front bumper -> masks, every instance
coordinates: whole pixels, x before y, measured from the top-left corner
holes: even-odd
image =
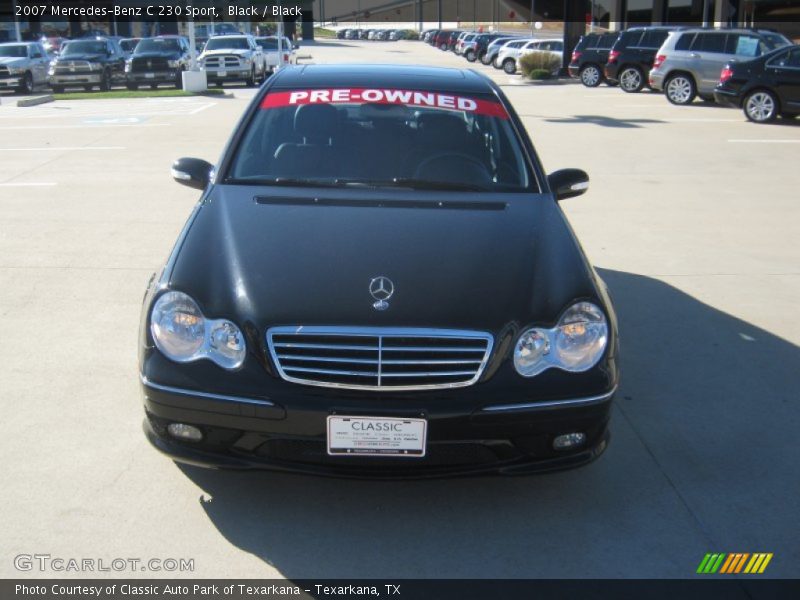
[[[0,79],[0,89],[15,89],[22,85],[22,76],[14,76],[6,78]]]
[[[129,83],[173,83],[180,79],[180,71],[175,69],[165,71],[147,72],[130,72],[126,73],[126,81]]]
[[[525,474],[576,467],[592,461],[602,453],[608,442],[607,426],[614,389],[596,396],[529,403],[489,404],[462,410],[444,409],[431,402],[420,404],[404,398],[369,400],[315,397],[308,402],[283,401],[220,395],[161,385],[141,377],[146,415],[144,428],[149,441],[158,449],[178,461],[211,468],[264,469],[347,477],[380,478],[419,478],[488,473],[507,474]],[[424,458],[396,457],[328,456],[326,441],[326,417],[332,414],[370,416],[422,417],[428,420],[427,452]],[[174,422],[194,425],[204,432],[204,441],[193,443],[170,438],[165,427]],[[577,431],[586,433],[586,443],[576,450],[558,451],[552,449],[553,438],[558,435]]]
[[[242,81],[250,78],[251,71],[251,67],[235,67],[237,68],[225,69],[201,69],[205,72],[208,81]]]
[[[54,85],[66,86],[73,85],[98,84],[101,82],[101,73],[93,74],[82,74],[50,75],[48,78],[48,85]]]

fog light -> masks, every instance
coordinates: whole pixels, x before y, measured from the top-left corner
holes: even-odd
[[[570,433],[557,436],[553,442],[553,448],[556,450],[566,450],[582,446],[586,440],[586,435],[583,433],[579,433]]]
[[[201,430],[191,425],[179,423],[171,423],[167,428],[170,435],[175,438],[186,441],[197,442],[201,441],[203,437]]]

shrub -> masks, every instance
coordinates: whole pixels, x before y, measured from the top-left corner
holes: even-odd
[[[405,30],[406,35],[404,39],[409,40],[419,40],[419,35],[417,31],[409,29],[410,30]]]
[[[561,62],[560,58],[546,51],[533,51],[522,56],[519,60],[519,68],[524,76],[533,79],[546,79],[556,73],[561,66]]]

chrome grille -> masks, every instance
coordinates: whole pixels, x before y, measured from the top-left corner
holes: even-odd
[[[455,330],[351,327],[290,326],[270,328],[267,332],[267,342],[270,354],[283,380],[301,384],[352,389],[395,391],[462,387],[474,384],[482,374],[492,349],[493,339],[489,333]]]
[[[205,66],[214,68],[237,67],[241,66],[238,56],[227,55],[222,56],[211,56],[205,59]]]
[[[63,62],[58,62],[54,71],[58,74],[66,74],[87,73],[91,72],[90,62],[86,61],[67,61]]]
[[[4,66],[0,66],[0,79],[3,79],[10,78],[10,72],[9,68]]]

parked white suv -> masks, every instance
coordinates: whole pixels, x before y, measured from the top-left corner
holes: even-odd
[[[528,39],[509,42],[500,50],[495,61],[495,66],[502,69],[508,74],[513,74],[517,71],[519,59],[526,54],[535,51],[543,51],[548,52],[558,57],[559,61],[563,62],[563,40],[559,39]]]
[[[747,61],[778,48],[792,43],[780,33],[763,30],[741,29],[722,29],[718,30],[697,28],[671,32],[656,54],[654,65],[649,74],[649,85],[655,90],[664,91],[667,99],[673,104],[684,105],[691,103],[697,95],[708,101],[713,101],[714,88],[718,85],[722,68],[731,61]]]

